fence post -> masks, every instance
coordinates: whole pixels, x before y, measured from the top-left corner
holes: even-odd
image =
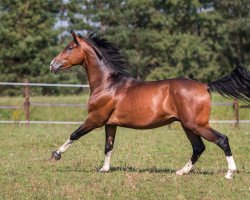
[[[236,122],[235,122],[234,126],[236,129],[239,125],[239,110],[238,99],[235,99],[234,101],[234,105],[233,105],[235,117]]]
[[[29,82],[26,78],[24,82],[25,83],[24,90],[24,96],[25,100],[24,105],[25,118],[26,122],[26,126],[29,126],[30,120],[30,112],[29,108],[30,104],[29,99]]]

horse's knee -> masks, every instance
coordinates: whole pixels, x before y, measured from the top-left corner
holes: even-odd
[[[75,132],[70,135],[70,140],[77,140],[82,136],[79,132]]]
[[[81,137],[85,135],[94,129],[97,128],[95,125],[90,123],[86,120],[84,124],[83,124],[76,130],[71,134],[70,139],[71,140],[77,140]]]
[[[89,132],[90,130],[85,128],[79,127],[78,129],[73,132],[70,136],[70,140],[77,140],[81,137]]]

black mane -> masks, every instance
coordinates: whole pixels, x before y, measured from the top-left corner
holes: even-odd
[[[118,48],[116,47],[106,39],[95,33],[90,33],[92,34],[88,35],[86,39],[100,51],[104,57],[106,62],[106,66],[112,70],[114,74],[120,74],[125,76],[129,76],[128,70],[126,66],[127,66],[127,63],[125,59],[120,53]]]

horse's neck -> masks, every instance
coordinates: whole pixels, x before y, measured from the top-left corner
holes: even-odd
[[[91,93],[101,86],[107,82],[108,77],[109,73],[105,70],[104,62],[98,59],[91,58],[87,60],[87,63],[85,63],[88,79],[88,80],[90,87]]]

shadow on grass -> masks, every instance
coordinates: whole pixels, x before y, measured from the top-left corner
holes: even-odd
[[[140,169],[132,167],[111,167],[110,172],[117,171],[121,171],[136,172],[145,173],[143,172],[156,173],[166,173],[173,174],[173,173],[175,174],[177,170],[176,169],[162,168],[148,168]],[[213,175],[214,173],[213,171],[199,170],[193,170],[189,173],[192,174],[200,174],[209,175]]]
[[[129,167],[111,167],[109,173],[116,172],[120,171],[120,172],[124,171],[125,172],[135,172],[142,173],[146,172],[153,173],[158,173],[175,174],[177,170],[176,169],[164,168],[153,168],[155,167],[150,168],[138,169],[140,168],[131,167],[127,166]],[[60,172],[83,172],[87,173],[92,172],[99,172],[100,168],[94,169],[92,170],[88,169],[84,169],[80,167],[72,166],[64,166],[66,167],[61,167],[55,170],[55,171]],[[209,175],[213,175],[216,173],[212,171],[202,170],[196,170],[198,169],[190,171],[190,174],[198,174]]]
[[[135,172],[139,172],[144,173],[142,172],[157,173],[175,173],[176,171],[176,169],[162,168],[163,169],[155,168],[147,168],[141,169],[133,167],[111,167],[110,170],[110,172],[117,171],[122,171]]]

